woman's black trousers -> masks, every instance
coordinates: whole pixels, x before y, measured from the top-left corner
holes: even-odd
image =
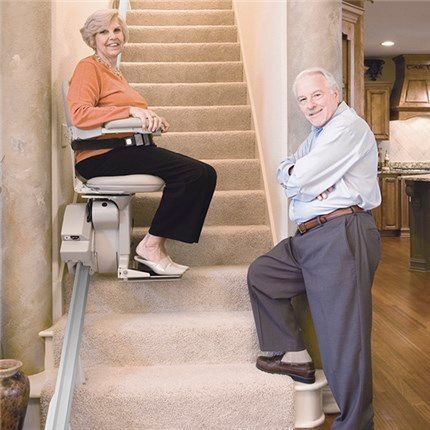
[[[158,208],[152,222],[149,233],[156,236],[163,237],[190,243],[198,242],[202,228],[216,184],[216,173],[213,167],[198,160],[152,145],[150,146],[136,146],[116,148],[104,154],[91,157],[83,160],[76,164],[76,169],[79,174],[86,179],[102,176],[113,176],[139,174],[147,174],[157,176],[163,179],[166,185]]]

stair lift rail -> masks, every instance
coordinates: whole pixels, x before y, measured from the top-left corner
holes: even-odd
[[[66,430],[71,428],[69,423],[78,364],[81,339],[84,321],[84,317],[86,305],[90,273],[90,268],[79,262],[76,268],[75,276],[72,295],[63,343],[60,364],[56,384],[55,391],[50,403],[45,428],[45,430]]]

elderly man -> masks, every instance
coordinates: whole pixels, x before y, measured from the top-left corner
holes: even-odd
[[[338,430],[373,430],[371,354],[371,287],[380,256],[380,237],[370,210],[378,206],[381,200],[377,177],[377,146],[369,126],[346,103],[340,102],[338,84],[329,72],[321,68],[310,68],[297,75],[293,88],[300,110],[312,125],[311,132],[295,153],[280,164],[277,174],[278,180],[290,200],[289,216],[299,226],[295,235],[282,241],[269,252],[255,260],[249,268],[248,284],[260,347],[268,355],[257,357],[257,368],[265,372],[289,375],[296,381],[312,384],[315,380],[314,365],[304,345],[291,303],[291,297],[307,293],[325,373],[341,412],[331,428]]]

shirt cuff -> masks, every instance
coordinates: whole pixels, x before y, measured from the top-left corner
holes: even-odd
[[[286,185],[289,180],[291,175],[289,173],[290,168],[294,166],[294,163],[290,162],[283,162],[279,167],[277,173],[277,179],[280,184],[283,188],[286,188]]]

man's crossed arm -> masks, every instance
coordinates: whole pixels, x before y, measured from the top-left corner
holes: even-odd
[[[321,201],[327,198],[329,193],[333,191],[334,190],[334,186],[331,186],[316,197],[317,199]],[[288,170],[288,173],[291,177],[294,167],[294,165],[292,165]]]
[[[360,160],[372,148],[373,140],[369,139],[365,130],[360,127],[350,128],[340,125],[336,125],[330,128],[330,133],[321,133],[316,144],[311,151],[308,139],[301,145],[296,153],[283,162],[278,170],[278,180],[285,189],[288,196],[302,201],[311,201],[318,198],[322,199],[326,198],[336,184],[356,162]]]

